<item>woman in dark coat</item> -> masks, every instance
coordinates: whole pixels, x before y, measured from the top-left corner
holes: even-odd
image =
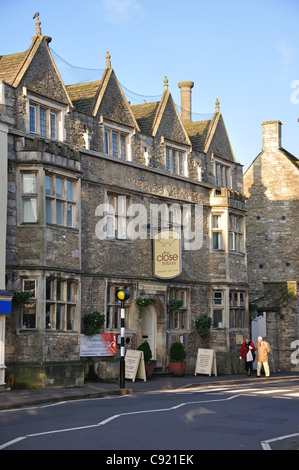
[[[250,376],[253,369],[253,362],[255,358],[255,353],[254,355],[255,349],[254,345],[247,337],[242,345],[240,353],[240,360],[244,359],[245,363],[245,367],[247,372],[247,375]]]

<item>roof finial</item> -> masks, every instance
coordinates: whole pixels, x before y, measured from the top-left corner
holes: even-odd
[[[35,21],[36,29],[36,36],[41,36],[41,27],[40,29],[41,22],[39,20],[39,12],[36,12],[33,17],[34,20],[36,17],[36,23]]]
[[[168,80],[166,75],[163,81],[164,83],[164,91],[168,91]]]
[[[107,51],[105,58],[106,56],[106,68],[111,68],[111,63],[110,59],[111,57],[109,53],[109,51]]]
[[[218,99],[217,97],[215,104],[215,112],[220,112],[220,104]]]

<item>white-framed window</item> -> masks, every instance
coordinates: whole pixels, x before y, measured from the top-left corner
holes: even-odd
[[[77,297],[77,287],[78,285],[76,280],[60,278],[56,278],[46,277],[46,306],[45,329],[57,330],[61,330],[65,331],[74,329],[76,311]]]
[[[187,157],[186,152],[177,149],[172,147],[166,146],[165,149],[165,167],[167,171],[173,174],[184,176],[187,176]]]
[[[245,303],[245,292],[241,291],[237,291],[231,290],[229,293],[229,299],[230,311],[229,316],[230,328],[247,328],[246,321],[247,321]]]
[[[169,329],[179,329],[181,330],[188,329],[189,325],[188,311],[189,293],[188,289],[170,288],[169,293],[169,306],[168,304],[169,311]],[[178,300],[179,304],[179,309],[174,308]]]
[[[63,129],[64,115],[66,111],[66,107],[49,102],[48,100],[35,98],[29,98],[29,132],[50,139],[59,140],[63,140]]]
[[[224,292],[219,290],[220,291],[213,291],[213,328],[222,328],[223,324],[223,320],[224,302]]]
[[[71,228],[76,228],[76,210],[77,206],[76,202],[77,198],[76,193],[76,183],[74,180],[54,174],[45,174],[46,219],[46,223],[50,224],[54,224]]]
[[[23,292],[29,292],[30,296],[27,302],[22,305],[21,328],[32,329],[36,329],[36,321],[37,287],[37,279],[22,279],[22,288]]]
[[[229,214],[229,250],[237,252],[244,252],[244,238],[243,234],[244,230],[244,217],[233,214]]]
[[[213,250],[220,250],[224,249],[223,230],[223,216],[222,214],[212,213],[212,244]]]
[[[107,237],[114,239],[127,239],[127,226],[128,222],[127,211],[127,207],[129,204],[129,199],[127,196],[106,192],[106,210],[107,232]]]
[[[131,134],[127,129],[117,128],[111,128],[105,125],[104,132],[104,153],[107,155],[113,156],[120,159],[125,160],[131,160],[130,140]]]
[[[216,159],[214,164],[215,180],[215,185],[220,187],[231,188],[231,166],[223,163],[217,160]]]
[[[22,188],[22,193],[21,197],[22,199],[22,223],[37,223],[37,173],[33,172],[21,172]]]
[[[128,290],[131,294],[129,299],[125,303],[125,328],[132,329],[131,306],[131,302],[133,290],[133,286],[130,284],[115,284],[109,282],[107,286],[106,307],[106,330],[120,330],[121,326],[121,303],[116,296],[117,290]]]

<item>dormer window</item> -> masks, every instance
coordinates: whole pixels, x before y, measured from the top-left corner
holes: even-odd
[[[165,151],[165,167],[167,171],[173,174],[177,175],[186,176],[188,175],[187,168],[187,159],[186,152],[183,151],[169,146],[166,146]]]
[[[130,144],[131,136],[131,132],[119,126],[116,128],[105,126],[104,129],[104,153],[111,156],[125,160],[131,160],[131,151]]]
[[[225,163],[215,158],[215,185],[220,187],[231,188],[232,186],[231,182],[232,174],[231,169],[231,165]]]
[[[53,103],[48,100],[27,95],[29,104],[28,113],[28,121],[27,128],[30,133],[39,135],[45,138],[63,141],[64,139],[64,116],[66,112],[66,106],[57,103]]]

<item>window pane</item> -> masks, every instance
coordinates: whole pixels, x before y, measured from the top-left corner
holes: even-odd
[[[174,150],[172,150],[172,171],[175,175],[176,173],[176,155]]]
[[[69,200],[73,200],[73,183],[71,181],[67,181],[67,199]]]
[[[22,322],[22,326],[26,328],[36,328],[36,305],[35,303],[31,304],[26,303],[28,304],[24,304],[23,309]]]
[[[118,156],[118,151],[117,134],[114,132],[112,132],[112,146],[113,156]]]
[[[50,126],[51,138],[55,139],[56,137],[56,114],[54,113],[50,113]]]
[[[72,330],[73,319],[73,315],[74,307],[72,306],[67,306],[67,330]]]
[[[67,226],[69,227],[73,227],[73,206],[71,204],[67,204]]]
[[[121,158],[125,159],[126,155],[126,147],[125,136],[123,135],[120,136],[121,144]]]
[[[36,133],[36,107],[31,105],[30,106],[30,132]]]
[[[53,223],[52,214],[52,200],[48,199],[46,199],[46,223]]]
[[[73,301],[73,282],[67,282],[67,301],[69,302]]]
[[[40,133],[42,136],[46,136],[47,135],[46,120],[46,110],[42,108],[40,108]]]
[[[170,169],[170,151],[167,147],[166,149],[166,170],[169,171]]]
[[[213,228],[221,228],[221,216],[219,215],[213,215]]]
[[[56,201],[56,224],[59,225],[63,225],[63,204],[62,202]]]
[[[45,181],[45,189],[46,195],[52,195],[52,180],[51,176],[47,175],[46,174]]]
[[[47,279],[46,282],[46,299],[49,300],[53,300],[53,284],[54,284],[53,280]]]
[[[182,175],[183,173],[183,167],[182,154],[183,153],[179,152],[179,174]]]
[[[221,232],[214,232],[213,235],[213,249],[221,249],[222,245],[222,236]]]
[[[36,175],[34,174],[23,174],[23,194],[35,194],[36,192]]]
[[[104,134],[105,144],[104,142],[105,146],[105,154],[109,154],[109,135],[107,131],[106,130]]]
[[[36,298],[35,287],[35,280],[24,280],[23,287],[24,291],[30,292],[30,298]]]
[[[61,329],[62,329],[62,323],[63,309],[63,305],[57,304],[56,307],[56,330]]]
[[[58,178],[56,178],[56,196],[59,197],[63,197],[63,180],[62,180]]]
[[[222,310],[214,310],[213,313],[213,327],[216,328],[221,328],[222,326]]]
[[[36,199],[23,199],[23,222],[25,223],[36,222],[37,220],[36,201]]]

